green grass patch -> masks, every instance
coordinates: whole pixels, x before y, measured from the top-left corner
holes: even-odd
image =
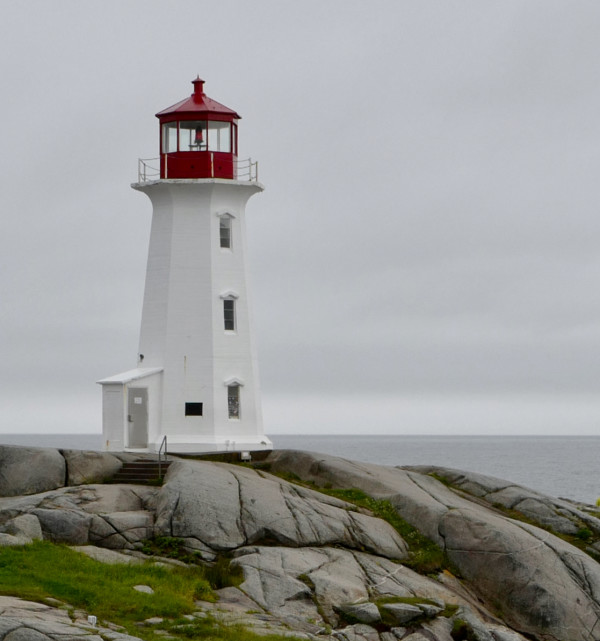
[[[423,605],[430,605],[440,607],[440,604],[434,600],[422,597],[411,597],[390,596],[378,598],[375,603],[380,611],[383,622],[388,625],[394,625],[394,619],[382,606],[389,604],[402,603],[416,606]],[[452,617],[460,607],[455,604],[449,604],[445,603],[443,608],[439,614],[441,616],[448,618]],[[411,620],[411,624],[421,621],[425,621],[438,615],[428,615],[424,611],[422,616]]]
[[[444,609],[439,615],[444,617],[449,618],[455,615],[458,610],[460,606],[456,604],[450,604],[446,603]]]
[[[309,483],[305,482],[296,474],[292,472],[286,471],[279,471],[276,473],[270,472],[278,477],[291,483],[298,484],[319,491],[323,490],[313,484],[315,483]]]
[[[450,566],[442,549],[436,544],[399,516],[392,504],[386,500],[378,500],[371,497],[359,489],[333,489],[315,488],[324,493],[339,498],[360,507],[366,508],[376,516],[386,521],[395,528],[408,545],[410,553],[410,558],[402,563],[422,574],[434,573]]]
[[[143,546],[140,551],[149,556],[160,556],[181,561],[185,563],[198,564],[202,563],[201,555],[197,552],[191,552],[187,549],[183,540],[175,537],[159,536],[150,539],[142,541]]]
[[[203,571],[204,576],[213,589],[219,589],[232,586],[237,588],[243,581],[244,577],[242,568],[236,565],[232,565],[230,559],[224,556],[220,556],[214,563],[204,566]]]
[[[439,607],[439,604],[437,602],[427,598],[419,597],[388,596],[379,598],[374,602],[379,608],[381,605],[398,603],[414,605],[425,604],[434,606]]]
[[[20,597],[28,600],[43,601],[50,597],[97,616],[100,623],[110,622],[123,626],[127,633],[149,641],[164,641],[164,631],[179,639],[202,639],[206,641],[293,641],[293,637],[281,635],[258,635],[238,625],[227,626],[208,616],[191,620],[183,617],[197,611],[196,600],[215,600],[213,588],[224,584],[231,585],[241,579],[241,573],[229,565],[229,559],[221,558],[209,568],[200,565],[160,567],[150,563],[135,565],[118,564],[110,565],[98,562],[65,546],[44,541],[17,547],[0,547],[0,594]],[[140,626],[139,623],[151,617],[162,617],[165,621],[153,626]],[[149,585],[154,591],[154,595],[135,591],[133,585]],[[161,555],[166,556],[165,551],[178,546],[172,541],[162,541]]]
[[[28,546],[0,548],[0,593],[37,601],[53,597],[94,614],[101,620],[109,620],[122,624],[134,622],[155,616],[166,617],[177,617],[195,610],[194,603],[196,599],[214,598],[210,585],[204,577],[200,568],[164,568],[149,564],[137,565],[118,564],[114,565],[102,564],[64,546],[45,542],[36,542]],[[155,594],[144,594],[132,589],[137,584],[150,585]]]
[[[591,540],[593,536],[593,533],[589,528],[585,527],[580,527],[575,536],[579,539],[586,542]]]
[[[185,563],[199,565],[203,577],[214,590],[232,586],[237,587],[243,582],[243,571],[241,567],[232,565],[229,557],[221,556],[213,563],[205,563],[197,551],[190,552],[182,539],[174,537],[158,536],[144,541],[141,550],[144,554],[175,559]]]
[[[459,618],[458,618],[453,621],[453,625],[451,631],[451,636],[454,641],[477,641],[477,638],[471,626],[465,621]]]

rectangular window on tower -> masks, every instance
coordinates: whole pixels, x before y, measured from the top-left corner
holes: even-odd
[[[231,217],[225,215],[220,218],[220,247],[223,248],[231,249]]]
[[[227,387],[228,415],[228,419],[240,419],[240,385],[231,385]]]
[[[227,331],[235,331],[235,299],[229,298],[223,300],[224,324],[224,329]]]
[[[203,416],[203,403],[199,402],[185,402],[185,416]]]

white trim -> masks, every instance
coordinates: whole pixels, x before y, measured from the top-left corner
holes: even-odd
[[[224,381],[224,385],[228,387],[233,386],[244,386],[244,381],[236,377],[232,377]]]
[[[223,210],[215,212],[215,215],[220,218],[227,217],[234,219],[237,217],[235,214],[231,213],[231,211],[227,210]]]
[[[129,382],[150,376],[162,372],[164,368],[136,368],[113,376],[102,379],[96,382],[99,384],[125,384]]]
[[[228,290],[220,294],[220,298],[224,300],[227,299],[239,299],[239,295],[236,291],[232,290]]]

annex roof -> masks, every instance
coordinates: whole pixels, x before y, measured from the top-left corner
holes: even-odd
[[[143,378],[162,372],[164,368],[137,368],[96,381],[99,384],[124,384],[139,379]]]

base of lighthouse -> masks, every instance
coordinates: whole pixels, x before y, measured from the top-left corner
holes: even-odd
[[[273,445],[269,438],[265,436],[259,426],[233,425],[216,433],[207,434],[205,429],[193,434],[183,426],[172,425],[163,430],[161,417],[163,369],[158,368],[137,368],[99,381],[102,387],[103,423],[104,451],[126,451],[144,453],[167,451],[171,453],[188,454],[235,452],[250,452],[271,450]]]
[[[219,179],[162,180],[131,185],[152,200],[153,212],[137,368],[102,380],[104,449],[110,451],[157,452],[166,446],[170,453],[248,452],[273,449],[263,430],[258,371],[250,309],[246,267],[245,206],[248,198],[264,189],[256,182]]]

